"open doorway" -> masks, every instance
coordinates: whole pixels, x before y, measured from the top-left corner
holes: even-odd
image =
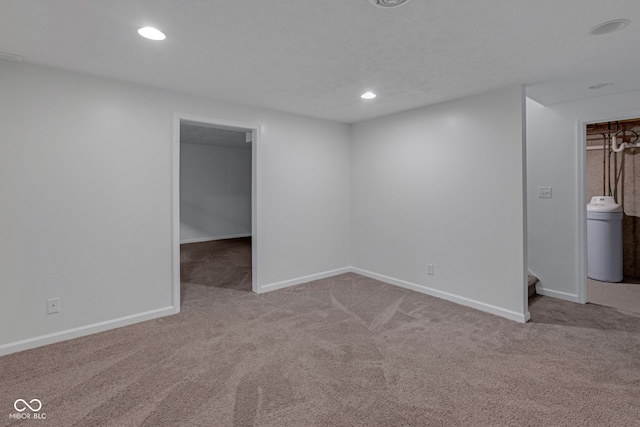
[[[173,238],[174,298],[180,298],[181,283],[258,292],[257,248],[257,151],[258,127],[232,123],[227,121],[176,114],[174,123],[173,172]]]
[[[586,124],[585,132],[586,140],[586,164],[585,168],[586,182],[585,200],[588,204],[595,197],[602,201],[587,213],[587,268],[586,301],[629,311],[640,312],[640,144],[636,147],[640,130],[640,118],[627,119]],[[608,212],[597,212],[596,209],[603,209]]]

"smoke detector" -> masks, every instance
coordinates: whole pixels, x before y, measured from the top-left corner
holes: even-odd
[[[371,3],[378,7],[385,8],[391,8],[400,6],[409,2],[409,0],[370,0]]]

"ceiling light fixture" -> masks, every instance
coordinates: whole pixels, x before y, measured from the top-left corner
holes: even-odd
[[[158,30],[158,29],[151,27],[143,27],[138,30],[138,32],[141,36],[151,40],[155,40],[158,41],[163,40],[166,38],[165,34]]]
[[[376,98],[377,95],[375,93],[369,92],[367,92],[361,95],[362,100],[363,99],[367,99],[368,100]]]
[[[590,35],[602,35],[607,34],[621,30],[630,24],[630,21],[627,19],[616,19],[599,24],[591,28],[589,32]]]
[[[611,83],[602,83],[598,84],[595,84],[589,87],[590,90],[596,90],[611,86],[614,85]]]
[[[391,8],[400,6],[405,4],[409,2],[409,0],[370,0],[371,3],[378,7],[385,8]]]

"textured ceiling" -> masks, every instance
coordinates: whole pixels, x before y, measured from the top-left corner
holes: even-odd
[[[24,56],[25,62],[73,70],[242,103],[349,123],[515,84],[529,85],[528,94],[544,104],[629,90],[640,89],[640,55],[636,55],[640,36],[640,0],[413,0],[400,8],[384,9],[373,6],[369,0],[107,0],[0,0],[0,51]],[[590,27],[618,17],[632,20],[631,26],[619,32],[598,37],[587,35]],[[152,42],[137,36],[136,29],[149,25],[158,27],[168,35],[164,42]],[[359,95],[369,89],[379,95],[372,101],[360,100]],[[587,87],[605,81],[615,85],[591,92]]]

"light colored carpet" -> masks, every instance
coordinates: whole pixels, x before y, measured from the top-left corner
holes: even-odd
[[[180,256],[181,282],[199,284],[248,291],[252,291],[252,272],[251,237],[219,240],[180,245]]]
[[[353,274],[347,274],[261,295],[235,290],[201,285],[185,285],[183,313],[0,358],[0,425],[107,426],[637,426],[640,419],[640,317],[601,306],[576,304],[538,296],[531,303],[532,322],[525,325]],[[31,422],[7,418],[16,398],[40,398],[48,420]]]
[[[633,312],[640,313],[640,280],[625,278],[624,282],[620,283],[611,283],[598,281],[588,278],[587,283],[587,301],[591,303]]]

